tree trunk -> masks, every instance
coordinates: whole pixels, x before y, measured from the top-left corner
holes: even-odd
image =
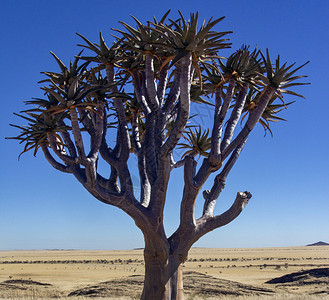
[[[162,251],[160,252],[145,248],[144,252],[145,270],[144,288],[142,293],[141,300],[184,300],[183,279],[181,262],[175,257]]]
[[[184,300],[184,296],[183,279],[182,265],[180,263],[179,265],[173,264],[172,266],[173,272],[172,272],[168,282],[169,286],[169,297],[165,299],[168,300]]]

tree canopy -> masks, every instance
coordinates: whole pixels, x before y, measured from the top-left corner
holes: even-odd
[[[306,84],[298,80],[307,76],[296,74],[305,64],[298,67],[294,64],[282,63],[279,55],[272,62],[268,48],[265,52],[244,45],[225,59],[221,51],[231,47],[228,37],[231,31],[217,31],[213,30],[225,18],[211,19],[198,26],[198,13],[191,13],[188,20],[179,12],[178,19],[169,19],[169,10],[160,20],[154,19],[144,24],[134,17],[135,27],[121,21],[122,29],[114,29],[112,41],[106,42],[101,32],[97,44],[78,33],[82,41],[79,47],[83,48],[67,66],[55,54],[51,52],[59,67],[57,72],[42,72],[47,78],[39,82],[45,97],[26,101],[30,108],[16,115],[27,121],[27,125],[13,125],[21,131],[15,138],[24,146],[22,153],[33,150],[35,156],[40,148],[49,163],[59,171],[73,174],[84,187],[100,201],[120,208],[133,218],[137,226],[142,230],[145,240],[146,277],[143,295],[144,299],[163,299],[151,297],[156,295],[150,275],[163,281],[163,288],[173,278],[194,242],[208,232],[229,223],[238,216],[251,197],[250,192],[239,192],[231,207],[225,213],[215,216],[214,211],[216,202],[225,185],[226,178],[241,152],[251,132],[258,123],[268,132],[272,134],[271,123],[284,120],[278,114],[294,102],[285,102],[285,95],[302,96],[289,88]],[[180,225],[170,237],[166,236],[163,224],[163,213],[170,174],[174,168],[184,168],[183,191],[181,202]],[[191,114],[191,104],[209,107],[213,112],[213,120],[204,128],[197,123],[198,116]],[[128,159],[134,155],[138,161],[138,169],[140,194],[135,193]],[[200,218],[195,217],[195,199],[201,191],[203,195],[204,207]],[[203,186],[211,174],[216,174],[211,190],[203,190]],[[107,177],[98,170],[101,164],[109,165]],[[154,260],[161,266],[161,274],[155,275]],[[177,156],[177,149],[181,149],[182,157]]]

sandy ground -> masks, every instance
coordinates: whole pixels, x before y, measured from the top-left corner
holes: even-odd
[[[52,284],[52,289],[62,295],[66,295],[74,290],[81,289],[89,285],[98,285],[104,282],[121,279],[124,281],[126,277],[136,278],[136,292],[141,288],[144,273],[143,250],[117,251],[91,251],[69,250],[49,250],[47,251],[0,251],[0,283],[10,280],[24,280]],[[273,286],[263,284],[268,280],[291,273],[314,268],[329,267],[329,246],[316,246],[310,247],[265,248],[245,249],[215,249],[195,248],[191,249],[188,259],[183,266],[187,285],[192,289],[195,276],[209,280],[209,284],[221,285],[220,280],[228,280],[247,285],[252,285],[260,287],[273,288]],[[282,286],[278,289],[295,293],[307,293],[314,289],[314,285],[300,285],[292,287]]]
[[[189,260],[186,264],[187,270],[196,270],[206,272],[210,275],[221,278],[248,284],[260,284],[269,279],[305,269],[309,269],[315,267],[329,267],[329,246],[318,246],[316,247],[289,247],[275,248],[221,249],[201,249],[196,248],[192,249],[189,256]],[[199,262],[203,258],[209,258],[213,260],[207,261]],[[223,261],[214,261],[216,258]],[[199,260],[193,263],[193,259]]]

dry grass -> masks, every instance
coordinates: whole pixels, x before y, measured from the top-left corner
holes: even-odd
[[[276,294],[278,295],[268,296],[227,296],[209,297],[203,296],[205,297],[195,296],[187,296],[185,300],[245,300],[329,300],[329,295],[319,296],[302,295],[280,294]],[[9,298],[0,298],[2,300],[27,300],[46,299],[69,300],[75,300],[73,299],[82,300],[104,300],[104,297],[80,297],[76,298],[68,297],[59,297],[53,298],[46,295],[42,296],[36,296],[38,297],[32,296],[16,297],[13,295]],[[106,299],[113,300],[137,300],[140,298],[122,297],[106,297]]]
[[[321,247],[292,247],[270,248],[238,249],[209,249],[195,248],[190,251],[188,261],[185,270],[192,271],[201,271],[209,275],[235,281],[241,282],[247,284],[261,284],[272,278],[299,271],[303,269],[307,269],[324,266],[329,267],[329,246]]]
[[[320,267],[329,267],[329,247],[322,246],[318,247],[263,248],[249,249],[209,249],[195,248],[190,251],[189,258],[184,265],[184,282],[187,300],[191,299],[252,300],[313,300],[324,299],[329,300],[329,288],[323,285],[273,285],[263,284],[268,280],[293,272]],[[144,272],[143,255],[142,250],[120,251],[0,251],[0,299],[48,299],[52,298],[61,299],[91,299],[83,296],[75,297],[66,297],[70,292],[82,289],[96,289],[93,299],[105,299],[96,297],[102,295],[96,293],[103,290],[103,296],[113,289],[118,291],[112,295],[106,299],[137,299],[142,289],[142,277]],[[248,289],[248,285],[261,289],[273,289],[276,294],[270,295],[266,292],[262,295],[248,295],[243,291]],[[31,281],[51,284],[51,286],[23,285],[3,285],[7,280],[14,280]],[[222,296],[218,293],[203,293],[203,288],[207,288],[219,287],[226,292],[241,291],[232,296]],[[326,290],[327,294],[310,295],[316,292],[320,293]],[[129,284],[129,278],[136,282]],[[130,295],[132,298],[118,296]]]
[[[328,300],[329,296],[319,296],[301,295],[281,294],[276,294],[278,295],[268,296],[238,296],[240,297],[233,296],[229,296],[209,297],[210,298],[198,297],[198,296],[190,298],[187,298],[187,300],[234,300],[232,299],[241,300]]]

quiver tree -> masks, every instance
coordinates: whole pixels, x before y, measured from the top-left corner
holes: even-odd
[[[96,199],[121,209],[131,217],[142,232],[145,240],[145,281],[141,299],[184,299],[181,264],[186,260],[190,247],[203,235],[232,221],[239,215],[252,196],[249,192],[238,192],[232,206],[219,216],[214,213],[216,202],[225,186],[226,178],[239,156],[251,132],[259,122],[271,135],[270,122],[284,120],[276,115],[291,103],[284,103],[283,94],[302,96],[290,90],[293,86],[306,84],[295,81],[305,76],[294,75],[302,66],[296,68],[292,65],[281,64],[279,55],[273,64],[267,49],[265,54],[258,50],[250,51],[248,46],[243,46],[226,59],[221,56],[221,50],[231,47],[227,37],[229,31],[220,32],[212,30],[223,18],[207,21],[198,27],[198,13],[191,15],[188,21],[182,15],[176,20],[167,19],[168,11],[159,22],[155,19],[144,24],[135,18],[136,27],[120,22],[124,30],[115,29],[114,42],[110,45],[106,44],[101,33],[98,44],[91,42],[85,37],[79,34],[83,41],[82,48],[88,49],[90,56],[84,56],[81,51],[68,68],[54,53],[60,72],[42,72],[47,78],[41,81],[45,98],[35,98],[26,102],[31,108],[17,115],[28,122],[25,126],[13,125],[22,131],[14,138],[25,144],[23,152],[33,149],[35,155],[40,148],[49,163],[57,170],[72,174]],[[163,215],[170,175],[175,168],[184,168],[183,189],[180,208],[180,223],[176,231],[169,237],[165,233]],[[204,105],[213,111],[213,120],[207,129],[196,125],[198,116],[191,116],[191,105]],[[139,181],[133,183],[129,160],[131,156],[137,157]],[[204,197],[203,211],[195,212],[195,201],[200,192]],[[212,173],[215,179],[210,190],[204,190],[203,186]],[[99,165],[108,165],[108,175],[100,174]],[[139,195],[133,185],[140,184]],[[177,155],[177,149],[184,153],[181,157]]]

